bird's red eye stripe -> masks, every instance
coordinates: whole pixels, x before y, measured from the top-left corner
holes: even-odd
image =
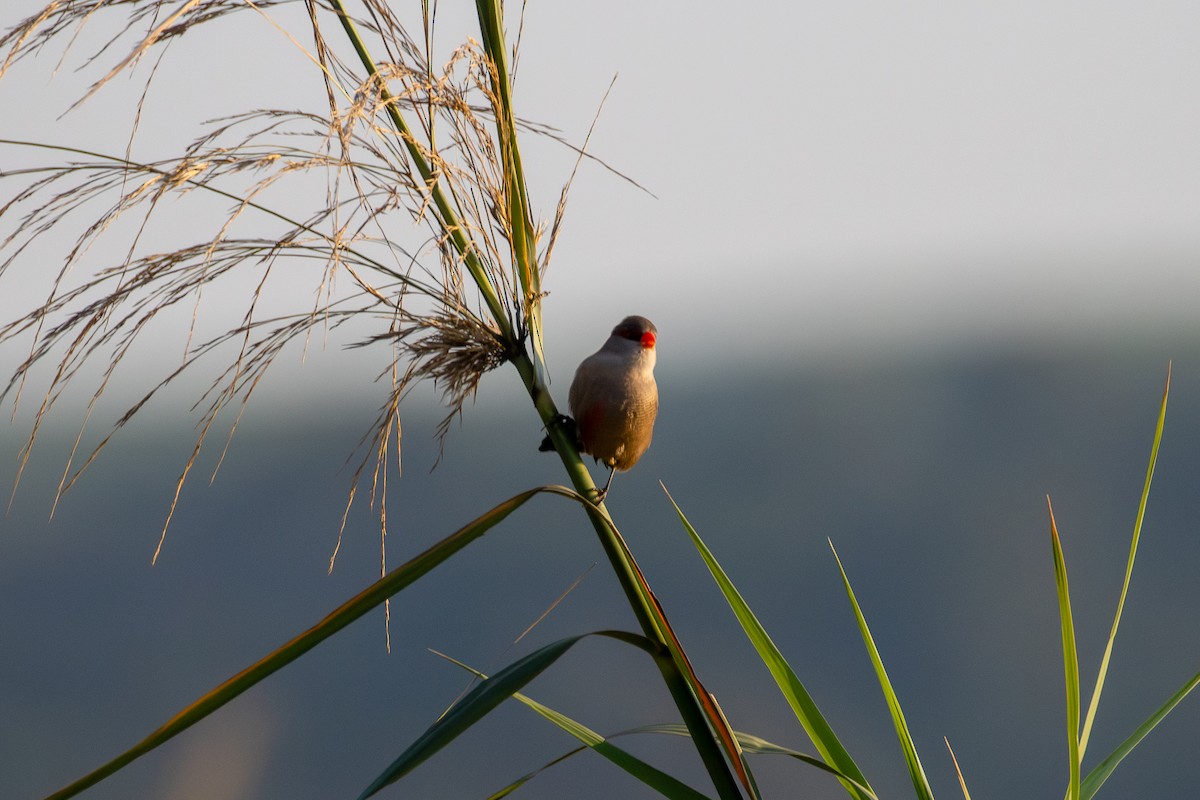
[[[653,348],[656,343],[656,336],[653,332],[647,331],[640,336],[640,343],[643,348]]]

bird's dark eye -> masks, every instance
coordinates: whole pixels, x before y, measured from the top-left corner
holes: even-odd
[[[644,335],[648,333],[655,334],[656,330],[654,325],[644,318],[635,316],[624,319],[612,330],[612,335],[645,345]]]

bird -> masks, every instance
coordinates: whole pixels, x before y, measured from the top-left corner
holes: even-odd
[[[605,487],[597,492],[596,503],[601,502],[607,495],[616,471],[627,471],[635,465],[650,445],[658,408],[658,391],[653,372],[656,362],[657,328],[648,318],[634,315],[623,319],[598,351],[582,361],[575,373],[568,400],[580,451],[609,467],[609,475]],[[539,450],[554,449],[547,437]]]

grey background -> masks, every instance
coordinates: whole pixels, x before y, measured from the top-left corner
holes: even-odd
[[[546,332],[555,392],[561,402],[573,367],[625,313],[645,313],[659,325],[662,416],[647,459],[616,481],[611,508],[705,679],[736,727],[803,750],[810,749],[675,521],[656,481],[665,482],[746,596],[883,797],[906,797],[912,789],[825,539],[838,546],[901,698],[935,792],[959,793],[942,737],[949,737],[975,796],[1056,796],[1067,780],[1063,688],[1045,500],[1051,494],[1068,559],[1085,686],[1094,678],[1121,579],[1168,359],[1176,366],[1166,437],[1124,623],[1086,769],[1196,671],[1199,355],[1196,322],[1200,165],[1196,153],[1199,10],[1191,3],[860,3],[838,5],[704,4],[533,4],[526,13],[517,104],[580,141],[614,73],[620,73],[590,147],[658,195],[656,200],[595,169],[582,170],[547,281]],[[315,621],[379,574],[379,522],[362,501],[351,514],[335,571],[326,575],[353,469],[343,467],[385,397],[383,349],[347,352],[337,337],[283,360],[250,406],[219,475],[207,486],[221,446],[217,434],[186,488],[157,566],[149,564],[199,417],[189,408],[212,372],[162,394],[46,519],[96,373],[86,373],[45,427],[0,534],[0,796],[39,797],[127,748],[192,699]],[[492,671],[542,643],[585,630],[634,626],[589,531],[573,508],[548,498],[523,511],[393,603],[389,655],[382,614],[372,615],[187,733],[84,796],[100,798],[352,798],[466,686],[464,674],[426,652],[431,647]],[[515,376],[503,370],[487,379],[434,472],[436,410],[429,392],[415,394],[405,416],[404,476],[389,479],[388,563],[394,566],[513,492],[563,478],[554,458],[534,452],[541,433]],[[171,47],[133,147],[142,159],[175,153],[207,119],[257,106],[321,107],[310,63],[268,22],[250,11]],[[141,80],[117,80],[77,111],[62,113],[109,64],[73,71],[113,29],[99,16],[54,76],[58,50],[15,66],[0,84],[0,135],[123,152]],[[587,641],[529,688],[530,694],[606,734],[675,716],[646,659],[605,641]],[[514,704],[416,771],[392,796],[481,797],[573,746],[565,735]],[[1199,718],[1192,697],[1115,773],[1102,797],[1168,796],[1195,782]],[[179,362],[188,314],[166,317],[120,372],[82,438],[94,445],[126,406]],[[538,777],[518,797],[640,797],[647,791],[587,753]],[[45,298],[55,248],[35,248],[3,277],[0,314],[6,321]],[[756,762],[766,797],[839,797],[832,780],[779,758]],[[559,147],[525,141],[538,212],[549,216],[574,159]],[[0,485],[11,485],[41,387],[35,380],[0,435]],[[635,737],[625,744],[701,788],[706,780],[684,742]],[[185,206],[165,210],[146,247],[190,241],[207,232]],[[471,30],[457,5],[440,6],[443,53]],[[514,639],[585,571],[583,584],[518,646]],[[25,148],[0,147],[0,169],[15,169],[46,160]],[[310,282],[271,295],[281,308],[311,303]],[[27,341],[0,348],[0,372],[10,372],[27,350]],[[5,27],[41,5],[21,0],[0,11]],[[88,253],[92,268],[124,254],[117,241]],[[210,317],[242,310],[206,304]]]

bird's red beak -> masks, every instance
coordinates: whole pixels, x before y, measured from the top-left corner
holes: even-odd
[[[656,337],[653,332],[647,331],[640,336],[640,343],[643,348],[649,349],[654,347],[656,343]]]

